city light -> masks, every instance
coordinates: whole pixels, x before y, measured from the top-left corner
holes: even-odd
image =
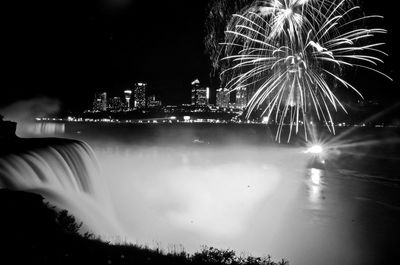
[[[312,146],[305,151],[305,153],[308,153],[316,155],[322,154],[323,152],[324,151],[322,146],[320,145],[314,145]]]

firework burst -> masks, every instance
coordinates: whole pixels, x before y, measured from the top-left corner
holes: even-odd
[[[298,133],[300,128],[304,128],[305,139],[307,139],[307,127],[311,116],[316,116],[321,121],[325,123],[331,132],[336,133],[331,111],[346,110],[334,92],[331,84],[338,84],[350,89],[362,97],[361,93],[353,86],[341,77],[340,73],[347,67],[360,67],[373,71],[390,79],[388,76],[376,69],[377,63],[383,63],[381,57],[387,55],[380,48],[385,44],[373,42],[375,35],[386,33],[386,29],[358,27],[360,23],[365,24],[371,20],[383,18],[379,15],[365,16],[361,14],[359,6],[348,0],[266,0],[255,2],[238,14],[234,14],[225,33],[225,56],[222,60],[229,65],[221,74],[230,77],[226,85],[232,91],[254,86],[257,88],[247,107],[247,118],[254,111],[261,108],[266,119],[275,121],[278,125],[276,140],[281,141],[281,135],[284,124],[289,126],[288,142],[293,132]]]

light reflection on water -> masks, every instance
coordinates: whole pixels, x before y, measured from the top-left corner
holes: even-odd
[[[308,173],[309,175],[308,188],[309,196],[309,200],[312,205],[311,206],[316,209],[322,207],[323,198],[322,193],[324,186],[323,188],[324,183],[322,177],[323,179],[323,172],[321,169],[311,168]]]
[[[310,169],[311,173],[311,175],[310,173],[312,183],[317,186],[321,184],[321,179],[322,171],[320,169],[312,168]]]

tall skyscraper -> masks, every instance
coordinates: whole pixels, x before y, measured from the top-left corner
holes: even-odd
[[[191,83],[192,88],[191,89],[191,103],[192,105],[196,105],[197,95],[197,91],[200,87],[200,81],[197,79],[195,80]]]
[[[125,90],[124,93],[125,97],[126,109],[129,110],[130,110],[131,107],[130,100],[131,102],[132,90]]]
[[[105,92],[101,92],[103,93],[95,93],[95,96],[93,104],[93,111],[97,111],[95,112],[102,111],[107,111],[107,93]]]
[[[238,109],[242,109],[242,110],[246,108],[248,101],[247,88],[245,87],[241,87],[236,90],[236,98],[235,107]]]
[[[230,98],[230,94],[228,89],[224,88],[221,88],[217,90],[216,97],[216,103],[217,107],[224,108],[228,108],[229,106]]]
[[[134,86],[134,107],[139,109],[147,107],[146,106],[146,90],[147,84],[145,83],[136,83]]]
[[[210,94],[210,88],[208,87],[202,87],[199,80],[197,79],[191,83],[192,87],[191,92],[191,101],[192,105],[199,106],[207,106],[209,102]]]

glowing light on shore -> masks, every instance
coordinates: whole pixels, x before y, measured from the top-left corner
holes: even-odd
[[[324,150],[322,146],[320,145],[314,145],[312,146],[305,151],[305,153],[308,153],[317,155],[322,154]]]

